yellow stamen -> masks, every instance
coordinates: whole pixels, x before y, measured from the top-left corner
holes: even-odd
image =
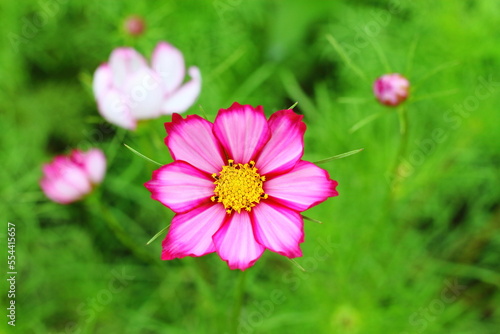
[[[228,214],[234,211],[240,213],[243,208],[250,213],[252,207],[263,199],[267,199],[268,195],[264,193],[263,184],[265,177],[260,175],[255,167],[255,162],[251,161],[247,164],[235,164],[233,160],[228,160],[228,165],[223,166],[219,175],[213,174],[212,176],[215,180],[214,196],[210,197],[212,201],[222,203]]]

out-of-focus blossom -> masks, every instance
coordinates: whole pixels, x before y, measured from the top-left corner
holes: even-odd
[[[93,91],[97,101],[98,109],[103,117],[109,122],[127,129],[135,129],[139,120],[156,118],[163,114],[181,113],[185,111],[192,105],[199,95],[201,87],[201,75],[199,69],[193,66],[188,69],[191,80],[183,84],[186,75],[183,55],[178,49],[165,42],[159,42],[153,53],[150,67],[143,57],[134,48],[117,48],[112,52],[108,63],[101,64],[94,74],[93,85]]]
[[[140,36],[144,31],[146,26],[143,18],[139,16],[135,15],[134,15],[127,17],[124,23],[124,28],[127,33],[128,34],[132,36]]]
[[[397,73],[392,74],[387,74],[380,77],[374,82],[373,89],[375,95],[378,101],[383,104],[389,106],[397,106],[403,102],[407,99],[410,85],[408,80],[404,77]]]
[[[175,113],[171,122],[165,124],[167,132],[166,143],[175,161],[153,172],[153,179],[145,184],[152,194],[152,198],[159,201],[176,213],[163,244],[162,259],[166,260],[188,256],[199,256],[215,252],[233,269],[245,269],[253,265],[266,249],[291,258],[302,256],[300,245],[304,240],[303,219],[300,213],[338,194],[336,190],[337,182],[330,179],[328,172],[307,161],[302,160],[304,145],[303,138],[306,128],[301,116],[290,110],[277,111],[267,121],[262,108],[235,103],[228,109],[221,109],[213,123],[193,114],[185,119]]]
[[[106,168],[106,159],[102,151],[98,149],[92,149],[86,152],[78,150],[74,150],[67,156],[61,155],[55,157],[53,161],[43,166],[43,177],[39,184],[47,197],[56,202],[62,204],[67,204],[80,199],[87,194],[90,193],[95,186],[101,183],[104,177]]]

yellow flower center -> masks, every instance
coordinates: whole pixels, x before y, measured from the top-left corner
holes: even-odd
[[[244,209],[248,211],[263,199],[267,199],[268,195],[264,193],[263,184],[265,177],[260,175],[255,167],[255,162],[251,161],[247,164],[234,164],[234,160],[228,160],[228,165],[223,167],[219,174],[214,173],[212,176],[215,180],[214,196],[210,197],[212,201],[222,203],[229,215],[233,210],[239,213]]]

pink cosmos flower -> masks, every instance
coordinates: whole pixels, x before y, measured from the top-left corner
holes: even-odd
[[[375,81],[373,87],[374,93],[379,102],[385,105],[390,106],[396,106],[400,104],[406,100],[408,96],[409,86],[409,81],[404,77],[399,74],[395,73],[393,74],[387,74],[380,77]]]
[[[192,79],[183,85],[185,74],[185,67],[183,55],[178,49],[165,42],[159,42],[153,53],[150,67],[142,56],[132,48],[117,48],[111,54],[109,62],[99,66],[94,75],[93,82],[93,91],[96,98],[99,112],[109,122],[127,129],[135,129],[139,120],[155,118],[163,114],[181,113],[185,111],[192,105],[199,95],[201,87],[201,75],[199,69],[193,66],[187,70]]]
[[[290,110],[277,111],[267,121],[262,108],[235,103],[228,109],[221,109],[213,123],[193,114],[184,119],[175,113],[171,122],[165,124],[167,135],[165,142],[169,149],[174,161],[153,172],[153,178],[144,185],[152,194],[152,198],[159,201],[176,213],[163,244],[162,259],[166,260],[188,256],[201,256],[215,251],[231,268],[244,270],[253,265],[266,249],[291,258],[303,256],[299,244],[304,241],[302,212],[337,194],[336,188],[338,182],[331,180],[326,171],[309,162],[301,160],[304,146],[303,137],[306,127],[301,117]]]
[[[102,151],[98,149],[92,149],[86,152],[78,150],[74,150],[67,156],[62,155],[55,157],[52,162],[43,166],[43,172],[44,176],[40,182],[40,186],[48,198],[60,204],[67,204],[80,199],[85,195],[91,192],[93,187],[101,183],[104,177],[106,168],[106,159]]]

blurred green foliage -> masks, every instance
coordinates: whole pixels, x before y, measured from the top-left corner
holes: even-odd
[[[499,148],[500,36],[497,29],[500,3],[490,0],[466,1],[263,1],[216,0],[212,1],[100,1],[32,0],[0,3],[0,27],[3,39],[0,55],[0,148],[2,164],[0,214],[6,229],[0,232],[3,253],[8,220],[17,225],[17,328],[12,328],[2,321],[1,330],[22,333],[234,333],[231,320],[242,305],[238,333],[496,333],[499,327],[500,277],[500,209]],[[163,142],[165,117],[145,123],[133,134],[109,125],[99,116],[91,91],[92,73],[107,58],[114,47],[131,45],[148,57],[158,41],[167,40],[183,51],[187,65],[199,65],[203,76],[202,95],[188,113],[206,114],[211,121],[219,108],[227,108],[233,101],[263,106],[267,114],[299,102],[295,110],[304,114],[307,125],[305,159],[314,161],[357,148],[366,148],[362,153],[323,165],[338,182],[340,195],[305,213],[324,224],[305,223],[304,257],[296,260],[308,271],[302,272],[281,256],[268,252],[243,277],[240,271],[232,271],[215,255],[164,262],[160,260],[160,239],[146,247],[146,242],[170,222],[173,213],[151,198],[143,185],[156,167],[125,149],[124,142],[162,164],[171,161]],[[86,148],[92,146],[104,148],[109,160],[108,175],[99,189],[83,202],[63,206],[47,201],[38,185],[42,163],[75,147]],[[397,111],[376,104],[370,88],[374,78],[390,71],[404,74],[412,83],[411,98],[403,107],[408,119],[407,146],[395,165],[401,141]],[[133,13],[143,17],[148,28],[139,38],[128,37],[123,28],[124,20]],[[365,118],[381,114],[356,131],[349,130]],[[326,36],[332,36],[348,57],[343,58]],[[2,308],[8,303],[6,292],[1,294]],[[237,296],[240,285],[246,290],[241,299]],[[5,279],[1,291],[8,291]]]

